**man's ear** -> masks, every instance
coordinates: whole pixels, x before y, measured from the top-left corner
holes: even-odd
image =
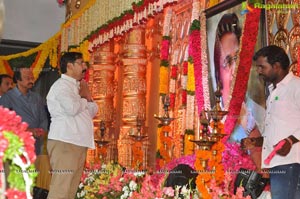
[[[279,62],[275,62],[273,65],[273,68],[276,70],[282,70],[281,64]]]
[[[73,65],[70,61],[68,64],[67,62],[67,71],[65,72],[71,72],[73,69]]]

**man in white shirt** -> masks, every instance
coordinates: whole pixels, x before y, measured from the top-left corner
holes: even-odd
[[[97,104],[93,102],[91,94],[86,83],[83,78],[87,69],[83,61],[81,53],[73,52],[68,52],[61,57],[60,68],[62,75],[52,86],[47,96],[47,104],[51,117],[50,132],[49,130],[47,149],[49,154],[52,171],[52,176],[48,198],[49,199],[74,199],[80,180],[83,170],[86,157],[87,148],[95,149],[94,143],[93,118],[96,114],[98,110]]]
[[[272,199],[300,199],[300,193],[300,114],[300,79],[292,74],[289,70],[290,61],[284,49],[273,45],[262,48],[258,51],[253,58],[256,63],[258,73],[265,81],[270,83],[269,88],[270,95],[268,95],[264,129],[261,134],[262,137],[251,138],[247,138],[242,141],[242,144],[247,150],[255,146],[262,146],[262,167],[269,169]],[[285,144],[276,152],[275,156],[271,159],[269,163],[265,161],[269,155],[281,141]]]

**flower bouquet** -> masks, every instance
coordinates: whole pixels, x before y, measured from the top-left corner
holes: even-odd
[[[0,106],[0,171],[1,171],[0,176],[1,176],[0,183],[0,198],[5,195],[8,199],[12,198],[17,199],[25,199],[23,198],[32,199],[31,191],[34,179],[38,175],[33,164],[36,158],[34,147],[34,143],[35,141],[32,135],[32,133],[26,130],[28,126],[27,124],[21,121],[21,117],[14,112]],[[6,189],[5,175],[3,163],[9,162],[9,174],[7,180],[9,185],[9,189]]]

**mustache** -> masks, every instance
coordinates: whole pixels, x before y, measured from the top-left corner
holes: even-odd
[[[83,70],[82,71],[83,74],[87,72],[87,70],[85,69]]]

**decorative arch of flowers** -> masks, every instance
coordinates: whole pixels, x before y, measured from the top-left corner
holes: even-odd
[[[32,199],[31,190],[34,180],[37,175],[37,173],[33,164],[36,158],[34,149],[34,145],[35,141],[32,135],[32,133],[26,130],[28,126],[27,123],[22,122],[20,117],[15,112],[1,106],[0,107],[0,172],[0,195],[5,196],[9,199],[25,199],[23,198]],[[7,190],[6,187],[4,165],[5,162],[9,162],[9,174],[7,178],[9,184],[9,188]]]

